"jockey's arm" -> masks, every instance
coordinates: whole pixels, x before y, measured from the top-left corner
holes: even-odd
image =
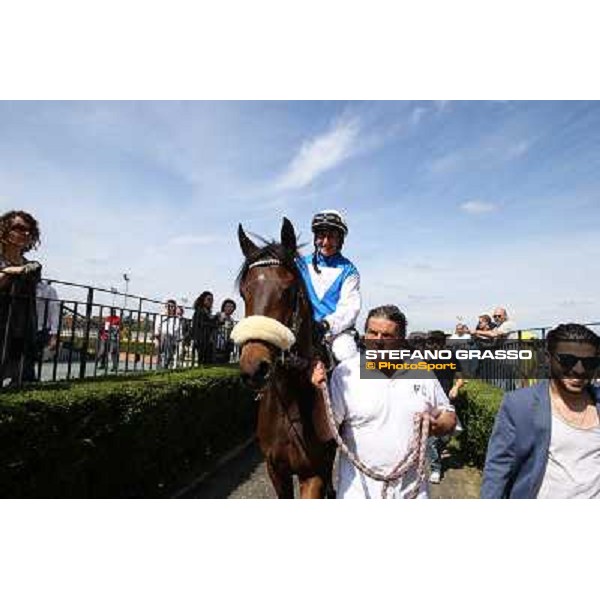
[[[340,299],[335,311],[329,315],[324,319],[329,325],[331,334],[335,336],[347,329],[355,325],[361,307],[360,284],[360,280],[358,274],[351,274],[343,283],[340,292]]]

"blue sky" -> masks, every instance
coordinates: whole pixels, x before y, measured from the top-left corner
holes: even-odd
[[[277,237],[283,216],[290,217],[303,241],[310,241],[310,216],[320,208],[336,208],[346,213],[351,230],[344,251],[358,266],[362,279],[364,314],[372,305],[393,302],[405,309],[411,329],[453,328],[459,315],[472,324],[479,313],[502,304],[521,326],[551,325],[563,321],[600,321],[597,227],[600,210],[600,103],[594,102],[0,102],[0,209],[23,208],[38,216],[43,232],[43,246],[31,256],[42,260],[48,277],[123,289],[122,272],[131,273],[130,292],[155,297],[195,298],[204,288],[213,290],[217,300],[236,294],[232,284],[242,258],[235,233],[239,221],[251,232]]]

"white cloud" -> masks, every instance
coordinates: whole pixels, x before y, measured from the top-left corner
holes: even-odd
[[[497,209],[497,205],[487,202],[476,200],[464,202],[460,206],[461,210],[470,214],[482,214],[492,212]]]
[[[334,168],[350,157],[355,152],[357,137],[361,127],[357,119],[348,119],[337,122],[330,131],[311,140],[303,143],[300,149],[288,166],[286,170],[278,180],[275,187],[279,191],[300,189],[308,185],[321,174]]]

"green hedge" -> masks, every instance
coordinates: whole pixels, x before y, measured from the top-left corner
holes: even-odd
[[[467,384],[461,389],[459,398],[456,403],[457,412],[463,426],[464,430],[458,437],[461,450],[469,462],[480,468],[484,466],[488,443],[494,423],[495,417],[504,394],[500,389],[476,380],[469,380]]]
[[[55,497],[68,498],[91,497],[165,497],[212,462],[217,457],[252,434],[255,424],[255,404],[252,394],[240,384],[238,368],[222,367],[207,367],[199,369],[96,380],[32,388],[21,391],[0,394],[0,497]]]

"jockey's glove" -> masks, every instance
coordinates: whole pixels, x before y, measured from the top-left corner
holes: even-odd
[[[24,265],[23,269],[23,273],[26,275],[36,275],[40,273],[42,269],[42,265],[38,262],[36,261],[32,261]]]
[[[324,320],[315,323],[315,328],[318,334],[321,338],[323,338],[328,334],[330,330],[330,326],[328,322]]]

